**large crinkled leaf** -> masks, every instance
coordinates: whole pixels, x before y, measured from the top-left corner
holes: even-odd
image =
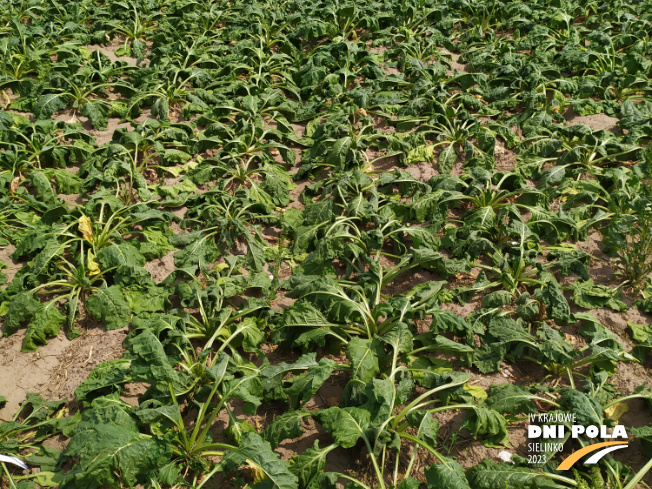
[[[428,444],[430,447],[434,448],[438,445],[437,438],[440,426],[438,421],[434,419],[433,414],[425,410],[414,410],[406,414],[405,418],[409,424],[409,425],[417,428],[417,438]]]
[[[243,350],[247,352],[257,352],[261,343],[265,340],[265,335],[262,329],[264,328],[265,324],[263,320],[258,320],[248,316],[238,323],[232,325],[229,329],[229,333],[232,338],[237,337],[238,339],[234,342],[234,346],[242,346]]]
[[[594,309],[608,307],[620,312],[627,309],[626,304],[619,300],[620,292],[603,285],[596,285],[592,279],[587,280],[578,280],[572,286],[574,291],[573,300],[578,306],[588,309]]]
[[[405,323],[399,322],[380,339],[391,346],[397,353],[410,353],[413,349],[413,336]]]
[[[412,264],[421,266],[426,269],[435,271],[443,277],[450,277],[460,273],[469,273],[471,268],[467,261],[447,257],[443,254],[427,248],[412,249]]]
[[[562,182],[565,176],[566,168],[565,166],[556,166],[546,170],[541,173],[538,186],[540,188],[545,188],[551,186],[557,185]]]
[[[163,346],[157,337],[151,330],[143,330],[140,334],[126,341],[125,345],[136,357],[132,362],[130,367],[129,374],[132,380],[152,384],[158,383],[166,389],[170,385],[174,386],[175,392],[183,392],[185,385],[183,378],[183,373],[177,372],[166,353]]]
[[[323,329],[327,330],[333,327],[341,327],[341,325],[335,324],[327,320],[320,310],[310,303],[306,302],[296,302],[290,307],[284,310],[283,315],[279,323],[278,328],[311,327]]]
[[[397,489],[419,489],[421,482],[415,479],[411,478],[404,478],[398,486]]]
[[[461,317],[451,311],[441,310],[435,310],[431,312],[432,316],[432,322],[430,326],[430,331],[434,333],[438,333],[453,332],[462,337],[473,338],[473,334],[484,334],[484,326],[478,322],[471,324]]]
[[[290,469],[298,478],[300,489],[309,489],[321,487],[319,479],[324,475],[324,470],[326,463],[326,457],[330,451],[338,447],[335,443],[322,449],[319,446],[319,440],[315,440],[313,447],[309,448],[302,453],[293,456],[290,460]]]
[[[396,388],[392,379],[379,379],[375,378],[365,386],[364,394],[367,400],[361,407],[370,413],[371,419],[370,425],[379,429],[392,414],[392,410],[395,404]]]
[[[273,366],[269,365],[263,368],[260,374],[263,387],[271,397],[288,399],[293,409],[306,402],[313,397],[321,386],[329,377],[337,365],[335,361],[323,357],[318,363],[315,359],[315,352],[302,355],[293,365],[283,362]],[[287,379],[288,374],[294,375]]]
[[[120,358],[103,362],[96,366],[89,375],[75,390],[75,400],[78,402],[86,401],[90,394],[100,392],[104,389],[115,386],[116,389],[120,389],[117,386],[130,380],[128,372],[131,365],[131,359]]]
[[[317,366],[310,366],[307,372],[288,380],[289,386],[284,389],[285,393],[289,397],[292,410],[309,401],[315,395],[319,389],[330,377],[337,366],[337,362],[327,358],[321,358]]]
[[[126,327],[131,317],[131,310],[125,300],[120,287],[115,285],[108,287],[102,285],[99,289],[87,299],[85,305],[87,310],[97,319],[103,322],[108,330]]]
[[[451,193],[443,190],[437,190],[422,196],[413,202],[410,208],[414,221],[421,223],[425,221],[434,221],[434,222],[443,217],[446,204],[442,204],[444,197]]]
[[[579,319],[582,325],[578,331],[579,333],[590,341],[590,346],[593,356],[614,361],[627,359],[632,360],[630,356],[624,352],[624,347],[621,343],[618,337],[611,332],[604,326],[590,313],[576,313],[576,318]],[[596,358],[596,365],[599,359]]]
[[[536,338],[529,333],[523,326],[513,319],[505,317],[495,317],[489,324],[488,330],[491,335],[498,340],[503,343],[507,342],[514,343],[522,342],[527,344],[536,349],[537,343]]]
[[[512,294],[507,291],[503,290],[499,290],[488,294],[483,298],[482,303],[482,308],[499,308],[504,306],[508,304],[512,301]]]
[[[462,466],[452,457],[444,457],[443,462],[431,466],[425,469],[425,475],[428,489],[471,489],[467,480]]]
[[[106,130],[108,122],[109,107],[103,102],[95,100],[87,102],[81,106],[80,112],[83,116],[87,117],[94,128],[100,130]]]
[[[601,425],[603,421],[602,411],[602,406],[593,398],[582,392],[569,388],[563,388],[559,390],[560,398],[560,405],[562,410],[575,414],[577,423],[584,426],[593,425]]]
[[[164,311],[172,306],[169,300],[170,290],[162,287],[149,287],[144,290],[135,290],[123,289],[124,297],[128,306],[135,314],[139,314],[143,312],[153,312]]]
[[[67,95],[57,93],[53,94],[47,94],[39,98],[33,105],[33,112],[36,117],[40,119],[48,119],[56,112],[67,108],[68,104]]]
[[[255,467],[264,473],[265,479],[259,483],[252,486],[254,488],[261,487],[259,488],[268,487],[271,489],[296,489],[298,482],[297,476],[291,472],[288,462],[281,460],[277,454],[273,452],[269,443],[264,440],[256,433],[248,432],[243,437],[242,442],[238,448],[227,450],[223,458],[220,463],[221,468],[228,471],[236,469],[246,463]]]
[[[290,203],[289,191],[295,186],[292,182],[292,176],[282,167],[278,165],[264,165],[264,180],[262,186],[271,196],[273,201],[276,206],[285,207]],[[293,150],[290,154],[294,155]]]
[[[577,356],[581,356],[581,352],[575,350],[573,346],[566,341],[564,335],[557,330],[552,328],[545,323],[538,331],[539,338],[544,342],[540,344],[539,353],[539,359],[543,364],[558,363],[569,365]]]
[[[52,267],[51,266],[52,262],[64,251],[64,246],[57,241],[53,239],[46,242],[44,247],[36,256],[30,264],[30,271],[36,276],[47,276],[49,271]]]
[[[545,480],[541,473],[526,467],[518,467],[514,465],[506,463],[497,463],[485,459],[479,464],[466,470],[466,476],[470,486],[474,489],[503,489],[508,488],[531,489],[538,488],[537,481]]]
[[[546,309],[548,317],[555,320],[556,324],[563,325],[568,324],[571,320],[571,312],[567,301],[557,283],[550,281],[540,288],[535,290],[535,296],[546,305]]]
[[[379,365],[379,342],[377,339],[369,340],[357,337],[353,337],[348,344],[346,350],[346,355],[351,363],[351,377],[355,382],[365,384],[370,381],[380,372]]]
[[[52,188],[50,180],[46,177],[44,173],[37,171],[33,171],[29,173],[28,178],[34,190],[36,197],[42,202],[52,207],[61,202],[61,200],[57,195]]]
[[[148,426],[149,432],[155,435],[164,436],[175,428],[181,416],[179,404],[174,404],[148,408],[142,408],[135,410],[134,414],[144,425]]]
[[[67,317],[60,312],[53,301],[46,304],[35,313],[29,323],[26,332],[22,350],[25,351],[36,351],[39,345],[47,344],[47,338],[56,336]]]
[[[465,421],[465,425],[474,437],[478,435],[482,435],[483,444],[490,447],[509,446],[509,437],[507,431],[507,422],[503,414],[483,406],[477,406],[467,412],[467,416]]]
[[[415,147],[411,149],[406,153],[405,158],[405,165],[411,165],[416,164],[422,162],[428,162],[430,163],[434,161],[434,151],[435,145],[423,144]]]
[[[281,362],[275,365],[267,365],[261,369],[260,374],[262,380],[263,386],[266,390],[272,390],[279,386],[285,377],[289,374],[296,371],[302,371],[320,364],[316,361],[316,352],[303,354],[295,363]]]
[[[440,174],[450,174],[453,169],[456,160],[458,156],[453,144],[452,144],[445,147],[441,152],[438,158],[437,166]]]
[[[65,170],[54,170],[54,176],[57,186],[57,190],[59,194],[76,194],[80,192],[81,182],[80,178],[75,174],[73,174]]]
[[[61,485],[61,489],[104,486],[115,488],[126,486],[131,488],[138,484],[144,484],[157,470],[168,462],[172,454],[170,446],[166,440],[141,433],[136,422],[126,411],[126,405],[121,405],[115,402],[110,402],[103,405],[98,405],[84,412],[80,423],[66,448],[65,456],[79,458],[79,470],[74,469],[68,474]]]
[[[4,318],[4,334],[10,335],[18,331],[24,323],[32,318],[43,306],[41,302],[37,300],[31,292],[21,292],[15,296],[9,301]]]
[[[171,236],[169,240],[171,245],[184,248],[174,254],[174,261],[176,266],[190,274],[194,275],[198,268],[202,270],[209,269],[211,263],[215,261],[220,255],[213,239],[208,239],[200,232],[195,232],[191,233],[178,234]]]
[[[303,419],[310,415],[305,408],[299,410],[289,411],[275,417],[273,421],[269,424],[261,434],[264,440],[270,443],[272,448],[276,448],[283,441],[289,439],[294,439],[299,437],[305,432],[302,427]]]
[[[492,385],[490,395],[485,402],[486,406],[500,413],[505,413],[513,415],[522,414],[529,414],[537,412],[537,408],[533,401],[534,395],[530,393],[528,389],[514,384],[505,383],[498,385]]]
[[[100,249],[97,253],[97,259],[103,269],[118,267],[124,265],[137,267],[141,267],[146,263],[146,259],[142,255],[137,248],[128,243],[122,243],[118,244],[112,243],[108,246]]]
[[[170,245],[168,237],[171,233],[168,231],[163,231],[155,229],[146,229],[141,232],[142,237],[145,238],[145,241],[136,243],[140,252],[148,261],[157,258],[161,258],[170,251],[172,251],[176,248]]]
[[[364,430],[368,427],[371,421],[371,416],[370,412],[364,409],[353,407],[342,408],[336,407],[332,407],[325,410],[318,410],[311,415],[323,426],[326,431],[332,435],[336,443],[344,448],[352,448],[364,434]]]

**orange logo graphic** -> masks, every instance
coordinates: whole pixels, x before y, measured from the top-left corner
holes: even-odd
[[[600,450],[584,462],[586,464],[595,464],[603,457],[612,451],[627,447],[629,443],[625,442],[602,442],[587,446],[575,452],[569,456],[558,466],[556,470],[569,470],[579,459],[588,454],[597,450]]]

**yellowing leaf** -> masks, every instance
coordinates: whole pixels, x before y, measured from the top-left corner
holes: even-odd
[[[248,473],[248,478],[254,483],[260,482],[266,478],[265,472],[258,466],[254,464],[247,460],[245,467],[245,469]]]
[[[212,269],[218,272],[225,270],[229,268],[229,265],[225,263],[217,263]]]
[[[101,273],[100,265],[96,262],[94,254],[89,250],[88,253],[86,266],[89,276],[93,276],[97,275]]]
[[[612,420],[617,421],[625,413],[629,411],[627,404],[620,402],[622,403],[617,403],[604,410],[605,415]]]
[[[19,187],[20,179],[19,177],[16,177],[11,181],[10,186],[10,193],[15,193]]]
[[[482,387],[469,385],[467,384],[468,385],[464,385],[463,389],[471,394],[474,398],[481,399],[486,399],[488,396],[486,392]]]
[[[93,239],[92,222],[89,217],[83,215],[78,220],[79,224],[78,229],[82,234],[83,238],[87,240],[91,244],[93,243]]]

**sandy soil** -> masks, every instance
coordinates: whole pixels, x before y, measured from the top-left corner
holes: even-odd
[[[569,125],[575,125],[582,124],[587,126],[593,130],[607,130],[615,133],[619,133],[619,127],[617,126],[618,118],[612,117],[605,114],[599,114],[584,116],[580,116],[571,108],[564,113],[564,117],[568,124]]]
[[[3,373],[0,377],[0,393],[7,398],[7,403],[0,411],[0,421],[9,420],[15,413],[19,404],[25,400],[27,393],[38,392],[47,400],[67,399],[72,401],[74,391],[88,376],[95,366],[104,361],[121,357],[123,350],[121,344],[127,332],[127,328],[117,330],[107,331],[102,327],[95,325],[83,329],[82,335],[72,341],[67,340],[63,331],[36,352],[20,352],[26,330],[20,330],[12,336],[0,338],[0,369]]]

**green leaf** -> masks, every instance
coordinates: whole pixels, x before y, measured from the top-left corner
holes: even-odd
[[[376,339],[372,340],[365,339],[358,337],[354,337],[348,344],[346,350],[346,355],[351,363],[351,378],[359,383],[365,384],[375,378],[378,373],[380,373],[378,353],[378,342]]]
[[[541,486],[535,485],[537,480],[544,481],[542,474],[526,467],[518,467],[514,465],[506,463],[497,463],[485,459],[479,464],[466,470],[466,476],[470,486],[474,489],[503,489],[507,488],[534,489]]]
[[[317,482],[324,471],[326,463],[326,457],[329,452],[338,447],[335,443],[322,449],[319,448],[319,440],[315,440],[313,447],[309,448],[302,453],[293,456],[290,460],[290,471],[298,477],[299,484],[299,488],[304,489],[315,487],[313,483]]]
[[[267,426],[261,435],[264,440],[270,443],[272,448],[278,447],[281,442],[288,439],[294,439],[299,437],[305,432],[302,428],[303,419],[311,414],[305,409],[290,411],[275,417],[271,424]]]
[[[527,389],[521,386],[507,383],[497,385],[491,385],[491,391],[490,395],[485,402],[486,406],[500,413],[514,415],[535,413],[537,408],[533,401],[534,395],[530,393]]]
[[[437,437],[440,425],[430,412],[423,410],[413,411],[406,414],[406,419],[410,425],[417,428],[417,438],[423,441],[433,448],[437,447]]]
[[[137,267],[141,267],[146,263],[146,259],[142,255],[135,246],[128,243],[122,243],[118,244],[113,243],[97,251],[97,259],[103,269],[116,268],[123,265]]]
[[[573,300],[578,306],[588,309],[592,309],[608,307],[620,312],[627,309],[627,305],[618,299],[620,295],[619,291],[610,288],[602,285],[595,285],[593,279],[587,280],[578,280],[572,286],[574,291]]]
[[[183,380],[184,373],[176,371],[165,351],[163,345],[157,336],[151,330],[143,330],[137,336],[128,338],[125,342],[125,345],[134,356],[129,369],[129,375],[132,381],[148,383],[153,385],[160,384],[164,390],[168,391],[171,385],[175,392],[183,392],[185,388],[185,384]]]
[[[39,119],[48,119],[55,113],[68,107],[68,103],[67,96],[62,94],[47,94],[39,98],[33,105],[33,114]]]
[[[445,459],[442,462],[431,466],[425,469],[425,475],[428,489],[471,489],[467,480],[462,466],[452,457],[442,457]]]
[[[566,299],[557,284],[552,282],[549,282],[540,288],[535,290],[535,296],[548,307],[546,309],[548,317],[553,319],[558,325],[565,325],[571,322],[571,315],[570,308]]]
[[[60,194],[65,194],[67,195],[80,193],[81,181],[78,176],[69,172],[65,170],[55,170],[54,173],[55,180],[57,185],[57,189]]]
[[[56,336],[67,317],[59,311],[55,304],[56,301],[52,301],[41,308],[34,314],[28,325],[22,349],[24,351],[36,351],[39,345],[47,344],[46,338]]]
[[[405,164],[409,166],[409,165],[416,164],[422,162],[434,162],[434,145],[422,144],[411,149],[407,152],[405,160]]]
[[[438,170],[440,174],[450,174],[452,171],[458,155],[454,148],[454,144],[450,144],[443,149],[440,154],[438,158]]]
[[[87,117],[94,128],[100,130],[106,130],[108,122],[109,107],[104,102],[98,101],[88,101],[82,105],[80,111],[81,115]]]
[[[145,484],[158,468],[166,464],[170,459],[172,452],[168,441],[140,433],[136,422],[126,411],[129,406],[111,402],[101,404],[96,401],[93,408],[85,411],[79,424],[65,451],[66,457],[79,457],[79,469],[69,472],[61,486],[62,489],[85,487],[91,483],[113,487],[127,486],[132,488],[137,484]]]
[[[163,436],[175,427],[181,415],[179,404],[175,404],[160,406],[153,408],[141,408],[135,411],[135,415],[142,424],[147,425],[150,433],[159,436]]]
[[[170,290],[163,287],[149,287],[144,290],[137,290],[123,289],[124,297],[129,308],[135,314],[139,314],[143,312],[150,312],[165,311],[173,305],[168,298],[170,294]]]
[[[323,314],[314,306],[310,303],[306,302],[295,302],[293,305],[285,309],[276,329],[277,330],[288,328],[304,327],[317,328],[327,333],[330,328],[342,326],[338,324],[329,322]],[[323,336],[322,338],[322,347],[323,345]]]
[[[404,478],[398,486],[397,489],[419,489],[421,482],[415,479],[409,478]]]
[[[563,180],[565,176],[565,166],[556,166],[543,171],[541,174],[538,185],[538,188],[544,188],[560,184]]]
[[[44,173],[37,171],[31,171],[27,177],[34,189],[36,197],[41,201],[51,207],[53,207],[61,202],[61,200],[56,194],[52,188],[50,181],[45,175]]]
[[[247,432],[244,436],[241,444],[238,448],[227,450],[219,465],[225,470],[235,470],[246,462],[263,472],[271,486],[267,486],[276,489],[296,489],[298,482],[298,478],[290,470],[288,462],[279,459],[278,455],[272,451],[270,444],[262,439],[257,433]]]
[[[426,269],[435,271],[443,277],[450,277],[460,273],[469,273],[471,268],[467,261],[447,257],[441,253],[432,250],[427,248],[418,248],[412,250],[412,264],[421,266]]]
[[[482,308],[499,308],[509,304],[512,300],[512,294],[507,291],[502,290],[500,291],[496,291],[486,295],[482,301]]]
[[[507,422],[504,416],[500,413],[492,409],[481,406],[477,406],[467,412],[465,424],[473,436],[483,435],[483,442],[486,446],[499,448],[500,446],[509,446],[509,438],[507,430]]]
[[[577,423],[584,426],[593,425],[601,425],[603,421],[602,411],[602,407],[596,400],[584,393],[570,388],[563,388],[559,390],[560,398],[560,405],[563,410],[575,414]]]
[[[645,343],[652,335],[652,327],[646,325],[636,324],[628,321],[627,325],[631,330],[633,339],[637,342],[641,343]]]
[[[75,400],[78,402],[86,401],[91,393],[97,395],[97,391],[101,391],[106,388],[119,385],[126,382],[130,379],[128,371],[131,365],[131,359],[120,358],[120,359],[111,360],[101,363],[94,368],[88,376],[75,390]]]
[[[325,410],[320,410],[312,413],[313,418],[317,420],[322,425],[326,431],[332,435],[336,443],[344,448],[352,448],[364,434],[364,430],[368,427],[371,421],[371,416],[370,412],[364,409],[355,407],[348,407],[344,408],[336,407],[332,407]]]
[[[88,298],[85,304],[88,311],[97,319],[103,322],[108,330],[116,329],[126,327],[131,317],[131,310],[125,300],[120,286],[115,285],[108,287],[102,285],[95,293]]]
[[[21,292],[15,296],[9,301],[4,318],[4,332],[7,336],[13,334],[20,329],[23,323],[31,319],[43,307],[42,303],[35,298],[31,292]]]
[[[413,349],[413,336],[405,323],[399,322],[392,327],[380,340],[390,345],[398,353],[410,353]]]
[[[290,399],[290,403],[293,410],[309,401],[316,394],[319,389],[330,377],[337,366],[337,362],[328,358],[321,358],[318,365],[313,365],[309,367],[307,372],[288,380],[289,386],[284,389],[286,394]]]
[[[184,164],[193,157],[186,152],[171,148],[166,148],[163,152],[162,156],[164,161],[168,164]]]

